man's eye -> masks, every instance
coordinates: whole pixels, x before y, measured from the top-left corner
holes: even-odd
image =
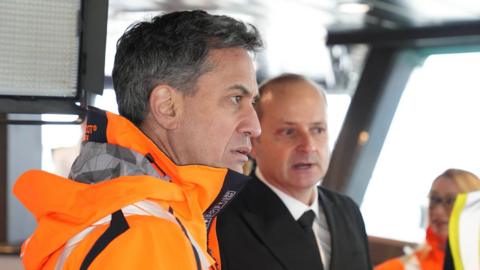
[[[294,134],[294,129],[288,128],[284,129],[283,128],[280,132],[280,134],[284,135],[289,136],[293,134]]]
[[[255,97],[252,101],[252,105],[254,105],[254,107],[259,100],[259,97]]]
[[[242,96],[238,96],[240,95],[231,97],[232,101],[236,104],[239,104],[242,98]]]
[[[319,128],[314,128],[313,131],[314,133],[319,134],[325,132],[325,128],[317,127]]]

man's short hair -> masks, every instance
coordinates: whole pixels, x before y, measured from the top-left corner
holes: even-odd
[[[300,81],[306,81],[310,82],[317,87],[324,97],[326,101],[326,99],[324,91],[318,84],[306,77],[302,75],[293,73],[285,73],[267,80],[261,83],[259,87],[259,97],[254,105],[258,118],[261,119],[263,113],[261,105],[261,100],[264,93],[267,89],[276,85]]]
[[[148,111],[148,102],[151,92],[156,85],[163,84],[169,85],[188,94],[194,94],[197,79],[201,76],[212,68],[206,61],[210,49],[233,48],[243,48],[250,52],[257,52],[263,45],[259,33],[253,25],[243,23],[227,16],[212,15],[202,10],[174,12],[154,17],[151,21],[141,22],[131,25],[118,41],[112,77],[120,114],[128,119],[138,126],[142,123]]]

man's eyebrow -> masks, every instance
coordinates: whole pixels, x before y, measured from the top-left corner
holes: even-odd
[[[297,123],[289,121],[284,121],[286,120],[282,121],[283,124],[291,126],[296,125],[297,125]]]
[[[315,122],[309,123],[309,126],[320,126],[325,125],[325,122],[321,121],[319,121]],[[290,125],[296,125],[300,123],[288,121],[283,121],[283,124]]]
[[[248,90],[245,86],[239,84],[235,84],[227,88],[227,90],[238,90],[243,94],[241,95],[248,96],[254,96],[253,91]],[[255,97],[259,95],[254,95],[256,96]]]

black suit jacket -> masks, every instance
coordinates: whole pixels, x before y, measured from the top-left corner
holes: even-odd
[[[320,269],[318,257],[319,251],[313,248],[300,227],[278,196],[268,187],[254,176],[240,193],[218,217],[217,222],[217,232],[221,256],[222,270],[297,270]],[[367,238],[362,217],[357,205],[348,197],[319,187],[319,203],[323,208],[329,227],[331,238],[331,253],[330,270],[363,270],[372,268],[369,255]]]

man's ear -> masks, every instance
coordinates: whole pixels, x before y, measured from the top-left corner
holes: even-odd
[[[168,85],[157,85],[152,91],[150,95],[149,102],[149,106],[150,112],[157,123],[167,130],[175,129],[177,127],[180,111],[182,100],[180,97],[181,93],[172,87]]]

